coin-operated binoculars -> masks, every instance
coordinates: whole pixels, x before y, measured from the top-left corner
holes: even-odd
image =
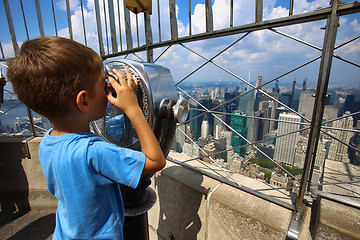
[[[148,123],[152,129],[166,158],[170,150],[175,133],[176,127],[176,123],[185,121],[188,115],[189,108],[187,100],[179,100],[170,70],[159,65],[120,59],[122,60],[109,60],[104,62],[105,69],[109,75],[113,74],[110,69],[115,69],[123,73],[125,77],[124,68],[128,68],[133,77],[138,81],[137,97],[139,105]],[[125,209],[124,238],[129,240],[136,239],[148,239],[148,230],[147,211],[156,203],[156,192],[149,187],[151,180],[151,174],[147,174],[142,176],[136,189],[132,189],[126,186],[120,185]],[[92,123],[95,133],[104,139],[119,146],[141,151],[140,143],[135,130],[130,121],[123,112],[109,104],[107,113],[105,117]]]

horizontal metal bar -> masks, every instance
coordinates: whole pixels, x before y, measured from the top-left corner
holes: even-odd
[[[255,191],[263,191],[278,190],[287,190],[299,188],[299,186],[292,186],[290,187],[279,187],[271,188],[267,189],[269,188],[257,189],[252,189]]]
[[[360,209],[360,202],[347,198],[342,197],[334,194],[328,193],[315,189],[311,188],[310,191],[311,192],[326,199],[342,204],[359,209]]]
[[[316,186],[331,185],[345,184],[360,183],[360,180],[356,180],[358,181],[351,181],[335,182],[319,183],[314,184],[313,182],[311,185],[312,186]]]
[[[288,16],[286,17],[253,23],[243,25],[219,30],[215,30],[211,32],[207,33],[195,34],[175,39],[154,43],[149,46],[145,46],[145,45],[115,54],[110,54],[103,57],[108,58],[126,55],[133,52],[139,52],[144,51],[148,48],[160,48],[165,46],[183,43],[215,38],[237,34],[254,31],[258,31],[271,28],[274,28],[311,22],[326,19],[329,14],[331,14],[331,7],[326,7],[310,12]],[[337,13],[341,16],[360,12],[360,2],[355,2],[351,3],[347,3],[341,4],[338,8]]]
[[[333,182],[325,183],[311,184],[311,186],[316,186],[331,185],[348,184],[356,183],[360,183],[360,181],[346,181],[344,182]],[[275,190],[288,189],[292,189],[299,188],[299,186],[293,186],[291,187],[283,187],[267,189],[266,188],[262,189],[252,189],[255,191],[262,191]]]

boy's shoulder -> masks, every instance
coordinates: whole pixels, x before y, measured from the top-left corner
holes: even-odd
[[[41,149],[42,148],[47,147],[56,147],[60,145],[63,146],[71,146],[85,148],[83,147],[88,148],[94,146],[107,145],[111,143],[109,143],[100,137],[91,132],[73,133],[64,134],[59,136],[52,136],[50,135],[51,131],[51,128],[44,136],[40,144]]]

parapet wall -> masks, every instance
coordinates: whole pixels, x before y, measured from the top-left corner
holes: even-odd
[[[170,235],[177,239],[280,239],[284,238],[292,213],[282,207],[239,190],[193,171],[167,161],[167,166],[165,170],[156,174],[153,178],[152,187],[158,194],[158,200],[156,204],[149,212],[149,221],[151,233],[151,239],[169,239]]]
[[[181,239],[263,239],[284,239],[292,214],[290,210],[240,190],[234,188],[201,174],[168,161],[165,169],[153,176],[151,187],[156,191],[158,199],[155,205],[148,213],[150,236],[150,240]],[[47,190],[46,181],[43,176],[38,157],[38,148],[41,138],[34,138],[28,142],[31,158],[26,157],[22,147],[21,140],[12,139],[7,141],[3,138],[0,143],[1,156],[0,161],[0,191],[1,208],[3,212],[5,206],[13,206],[20,210],[33,209],[56,209],[57,201]],[[358,239],[360,235],[360,217],[359,210],[341,205],[322,201],[320,205],[320,211],[316,239]],[[305,213],[304,222],[300,235],[300,239],[311,239],[309,227],[317,224],[310,218],[314,215],[311,202],[309,202]]]
[[[56,209],[57,205],[57,200],[47,190],[46,181],[43,175],[38,156],[38,148],[42,138],[35,138],[27,142],[31,158],[27,158],[20,138],[15,137],[11,138],[6,138],[2,137],[0,143],[0,150],[1,154],[0,165],[0,182],[1,202],[10,207],[15,205],[20,210],[26,211],[27,208],[36,209]]]

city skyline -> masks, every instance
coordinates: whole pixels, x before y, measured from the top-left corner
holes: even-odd
[[[273,97],[291,107],[296,111],[300,111],[297,115],[287,110],[279,104],[266,97],[261,94],[256,93],[248,94],[247,99],[239,99],[234,101],[237,107],[229,106],[224,106],[223,110],[214,110],[218,112],[234,113],[231,116],[231,124],[229,119],[223,118],[228,124],[251,142],[261,141],[269,136],[274,137],[272,131],[275,130],[280,136],[289,132],[295,131],[296,137],[287,136],[278,138],[272,143],[274,144],[271,156],[282,162],[292,166],[301,166],[304,156],[301,152],[306,151],[306,146],[299,145],[298,141],[306,142],[308,131],[302,131],[301,123],[307,122],[300,118],[301,115],[308,119],[311,119],[312,107],[315,103],[311,97],[315,92],[309,89],[304,85],[299,95],[278,93],[276,88],[273,88]],[[199,104],[191,102],[191,107],[195,113],[190,114],[189,121],[187,126],[191,126],[192,132],[189,134],[196,140],[200,135],[199,142],[199,146],[206,146],[205,135],[212,136],[216,139],[221,135],[218,131],[218,127],[224,126],[216,119],[214,115],[206,114],[203,120],[196,118],[198,114],[195,108],[199,108],[200,104],[204,106],[208,109],[212,109],[218,104],[232,99],[234,91],[239,90],[237,94],[241,94],[241,89],[237,88],[224,90],[221,94],[218,89],[208,88],[202,91],[198,90],[189,92]],[[356,107],[357,103],[360,99],[359,93],[353,93],[349,92],[344,95],[337,93],[328,96],[326,103],[324,114],[324,121],[330,121],[326,126],[333,127],[332,119],[339,117],[346,111],[353,113],[359,111]],[[240,153],[236,148],[246,143],[233,133],[231,142],[237,153],[243,156],[244,152]],[[269,125],[266,120],[250,120],[252,117],[260,117],[280,120],[280,122],[272,122]],[[357,115],[351,117],[351,123],[354,122],[354,127],[359,128]],[[292,149],[292,151],[286,150],[276,150],[281,146]],[[290,124],[292,118],[297,119],[298,124]],[[279,156],[285,153],[289,155],[285,157],[286,161]],[[222,129],[223,133],[230,130],[226,127]],[[349,138],[355,134],[351,133],[345,142],[349,142]],[[204,120],[207,129],[204,134]],[[319,144],[325,148],[326,142]],[[249,118],[237,117],[235,116],[249,116]],[[345,128],[352,129],[352,124]],[[220,116],[221,114],[215,112],[215,115]],[[307,111],[298,110],[298,108],[306,110]],[[293,144],[288,144],[290,140]],[[240,119],[247,119],[246,121]],[[327,145],[327,152],[329,150]]]

